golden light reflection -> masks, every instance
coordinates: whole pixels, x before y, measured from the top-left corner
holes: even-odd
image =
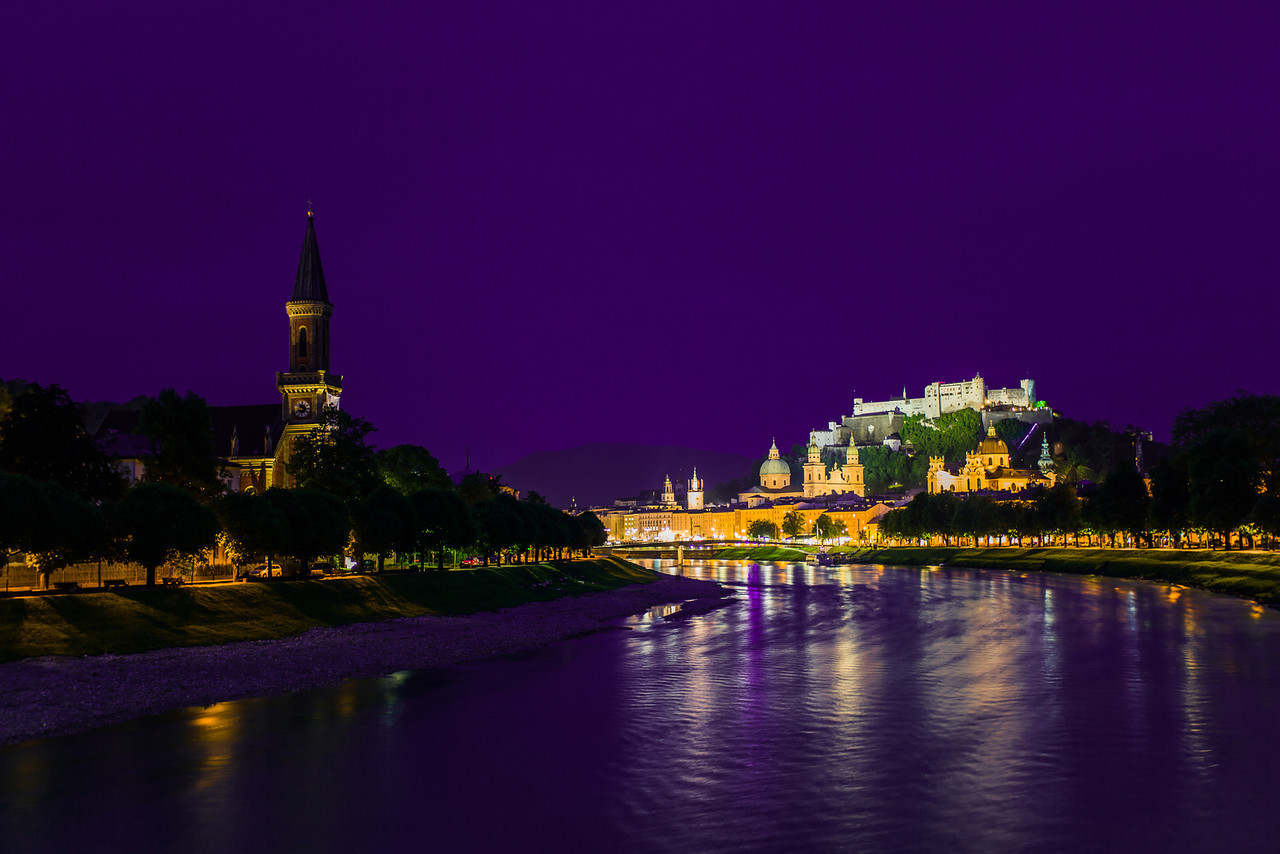
[[[194,711],[191,719],[193,737],[204,751],[192,790],[199,791],[207,789],[221,781],[233,759],[232,747],[240,737],[241,716],[242,711],[234,701],[216,704]]]

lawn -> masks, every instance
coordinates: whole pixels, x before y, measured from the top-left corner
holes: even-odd
[[[152,588],[132,587],[117,591],[0,598],[0,662],[42,655],[88,655],[137,652],[156,648],[212,644],[290,636],[314,628],[430,614],[449,615],[472,613],[652,581],[659,575],[618,558],[597,558],[449,572],[417,572],[307,580]]]

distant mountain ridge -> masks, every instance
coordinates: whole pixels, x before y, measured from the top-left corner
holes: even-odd
[[[695,466],[708,491],[716,483],[746,476],[753,463],[751,458],[736,454],[665,445],[654,446],[614,443],[591,443],[560,451],[535,452],[508,465],[492,470],[503,482],[520,490],[523,498],[531,490],[539,492],[554,506],[567,508],[575,501],[579,508],[610,505],[616,499],[634,497],[644,490],[661,489],[665,477],[669,475],[674,483],[690,479]]]

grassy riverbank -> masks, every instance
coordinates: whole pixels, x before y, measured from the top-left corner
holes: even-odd
[[[706,558],[702,553],[686,553],[686,557],[702,559],[747,560],[788,561],[803,561],[808,553],[800,549],[781,546],[747,546],[745,547],[729,547],[718,549],[706,554]]]
[[[425,615],[457,615],[497,609],[569,595],[602,591],[655,580],[659,575],[618,558],[597,558],[439,573],[413,573],[358,576],[319,580],[155,588],[130,587],[120,591],[0,599],[0,662],[44,655],[92,655],[287,637],[313,628]]]
[[[1041,571],[1135,579],[1178,584],[1250,599],[1273,606],[1280,606],[1280,555],[1269,553],[1147,549],[1025,548],[988,548],[899,547],[893,548],[850,550],[842,555],[843,560],[853,559],[860,563],[911,565],[942,565],[956,567],[1005,569],[1019,571]]]

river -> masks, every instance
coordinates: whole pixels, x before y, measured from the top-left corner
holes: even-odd
[[[0,748],[0,843],[6,851],[368,851],[387,846],[434,851],[686,852],[773,851],[1277,851],[1277,782],[1280,778],[1280,614],[1246,602],[1174,587],[1093,578],[969,570],[693,562],[683,572],[735,586],[736,604],[689,619],[663,620],[672,608],[655,609],[608,631],[519,655],[162,715],[85,733]]]

